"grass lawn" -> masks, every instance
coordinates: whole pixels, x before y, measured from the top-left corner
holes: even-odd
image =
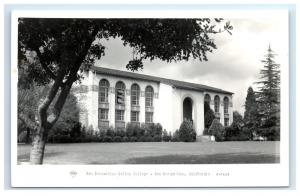
[[[246,163],[279,163],[280,159],[279,152],[280,147],[279,142],[269,142],[209,142],[205,143],[197,142],[192,143],[174,142],[150,142],[145,143],[141,142],[133,143],[84,143],[62,144],[47,144],[44,159],[44,164],[223,164]],[[28,162],[31,145],[18,145],[18,162]]]

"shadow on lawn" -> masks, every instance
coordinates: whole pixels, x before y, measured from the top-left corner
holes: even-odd
[[[154,156],[142,157],[127,159],[125,163],[128,164],[252,164],[259,163],[263,164],[274,163],[280,163],[280,157],[275,155],[264,154],[246,153],[229,153],[225,154],[221,154],[203,155],[176,155]]]
[[[25,153],[27,154],[18,155],[18,160],[19,164],[21,162],[29,162],[30,158],[30,153]],[[62,154],[66,154],[62,152],[48,152],[50,153],[45,153],[44,157],[50,158],[48,157],[54,157]]]

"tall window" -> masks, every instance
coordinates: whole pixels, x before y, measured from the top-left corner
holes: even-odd
[[[216,95],[214,99],[214,109],[216,113],[219,113],[220,101],[220,99],[218,95]]]
[[[225,97],[223,101],[224,105],[224,114],[228,114],[228,111],[229,101],[228,97]]]
[[[116,110],[116,114],[115,115],[116,117],[116,121],[124,121],[124,110]]]
[[[99,109],[100,110],[99,113],[100,117],[99,115],[100,120],[108,120],[108,109],[101,109],[103,108]]]
[[[139,106],[140,90],[139,86],[137,84],[133,84],[131,88],[131,105],[134,106]]]
[[[139,112],[137,111],[131,111],[131,122],[139,122]]]
[[[153,123],[153,112],[146,112],[145,115],[145,122],[148,123]]]
[[[152,107],[153,105],[153,97],[154,91],[152,87],[151,86],[147,86],[145,90],[145,106]]]
[[[102,79],[99,83],[99,102],[108,102],[108,95],[109,83],[106,79]]]
[[[126,88],[124,83],[120,81],[116,83],[115,92],[116,92],[115,95],[116,97],[115,98],[116,104],[125,105],[125,90]]]

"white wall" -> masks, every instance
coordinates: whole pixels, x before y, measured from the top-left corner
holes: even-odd
[[[173,98],[173,90],[171,86],[166,84],[160,83],[159,90],[159,97],[158,102],[157,104],[158,108],[156,116],[156,122],[159,122],[163,127],[163,129],[165,129],[169,132],[174,132],[173,121],[174,121],[173,116],[173,114],[177,111],[174,111],[173,104],[174,99]]]
[[[98,91],[99,83],[101,79],[107,79],[111,87],[115,88],[115,86],[118,81],[122,81],[126,86],[125,101],[125,109],[124,118],[125,122],[130,122],[130,110],[131,112],[130,91],[131,87],[134,83],[138,84],[140,88],[141,94],[144,94],[145,88],[150,84],[153,88],[155,93],[159,93],[159,85],[157,82],[137,80],[133,79],[117,77],[113,76],[98,74],[94,73],[93,74],[91,70],[89,73],[88,82],[89,87],[88,98],[89,99],[88,104],[89,109],[88,120],[89,124],[93,125],[94,128],[98,128]],[[109,122],[110,126],[115,126],[115,93],[111,88],[108,95],[109,109]],[[140,114],[139,118],[140,122],[145,122],[145,97],[140,95]],[[154,114],[153,118],[154,122],[158,122],[159,120],[157,109],[158,109],[158,104],[157,99],[154,95],[153,105],[154,103]]]
[[[173,104],[173,127],[176,129],[174,130],[179,129],[180,125],[183,120],[183,103],[184,99],[188,97],[192,99],[192,115],[195,131],[196,129],[197,135],[202,135],[202,133],[204,129],[204,104],[203,100],[204,100],[202,92],[188,90],[184,89],[177,88],[173,90],[173,99],[174,97]]]
[[[190,97],[193,102],[193,120],[195,129],[198,135],[202,135],[204,128],[204,98],[205,94],[209,94],[211,98],[210,108],[214,110],[213,100],[216,94],[220,97],[220,120],[223,125],[224,123],[224,113],[223,100],[226,95],[229,99],[229,123],[232,123],[233,114],[232,113],[232,96],[213,92],[202,92],[178,88],[174,88],[168,84],[154,82],[150,81],[138,80],[98,74],[89,71],[81,84],[88,86],[88,91],[85,97],[84,95],[85,100],[81,99],[83,103],[79,107],[86,106],[86,113],[81,119],[85,120],[83,123],[93,126],[94,129],[98,130],[98,94],[99,82],[101,79],[105,79],[109,81],[110,87],[114,87],[118,81],[122,81],[126,85],[125,108],[124,118],[125,122],[130,122],[130,113],[131,109],[130,94],[130,89],[133,83],[137,83],[140,87],[141,92],[143,92],[143,96],[140,96],[140,114],[139,118],[140,122],[145,122],[145,99],[144,94],[145,88],[150,84],[153,88],[155,94],[158,94],[158,97],[154,96],[153,103],[154,111],[153,118],[153,122],[159,123],[169,132],[174,132],[179,129],[180,125],[183,120],[183,102],[186,97]],[[109,118],[110,126],[114,126],[115,122],[115,95],[114,90],[110,88],[108,97],[109,103]]]

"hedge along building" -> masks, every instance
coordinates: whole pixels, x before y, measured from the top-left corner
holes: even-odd
[[[223,125],[228,126],[232,121],[233,116],[232,107],[232,97],[233,93],[216,88],[199,84],[191,83],[130,72],[92,66],[90,70],[84,73],[84,78],[81,83],[74,87],[74,91],[79,101],[80,113],[80,121],[85,127],[92,126],[97,130],[105,129],[110,126],[115,127],[125,127],[128,122],[139,124],[144,123],[159,123],[169,132],[175,132],[180,126],[181,122],[185,119],[191,120],[198,135],[202,135],[204,128],[204,102],[209,103],[210,107],[215,113],[216,118],[218,118]]]

